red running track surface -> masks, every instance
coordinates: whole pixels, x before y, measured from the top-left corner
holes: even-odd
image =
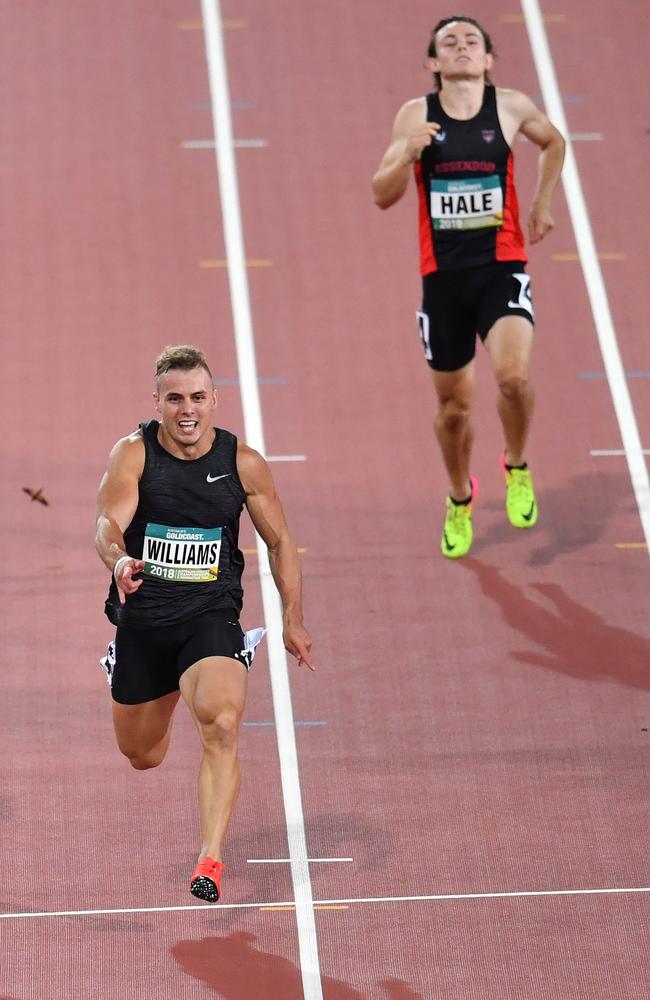
[[[247,256],[272,263],[249,271],[268,453],[306,455],[307,462],[276,464],[273,471],[304,557],[308,619],[320,669],[314,678],[291,668],[295,719],[319,724],[296,728],[309,854],[353,861],[310,866],[315,900],[377,900],[315,911],[325,1000],[485,1000],[623,1000],[647,995],[648,895],[634,892],[395,901],[410,897],[648,886],[647,849],[650,644],[647,621],[648,554],[623,457],[593,458],[589,451],[621,447],[579,263],[553,260],[576,249],[562,193],[556,198],[556,232],[530,254],[538,321],[535,367],[537,409],[530,452],[542,510],[536,530],[518,534],[505,522],[493,388],[486,365],[480,366],[475,473],[481,481],[473,555],[459,564],[444,562],[437,547],[446,485],[431,433],[433,400],[413,318],[419,295],[414,192],[387,215],[374,208],[368,186],[400,103],[427,90],[421,59],[434,14],[426,3],[367,3],[229,0],[224,9],[235,136],[269,143],[237,152]],[[2,95],[2,325],[4,336],[2,732],[4,743],[0,992],[10,1000],[174,999],[292,1000],[301,996],[295,914],[239,905],[292,901],[288,865],[248,865],[248,859],[288,857],[274,729],[250,724],[243,739],[244,787],[229,839],[223,909],[192,906],[186,885],[198,845],[194,787],[199,750],[187,715],[179,711],[170,757],[158,772],[132,773],[113,745],[108,694],[96,662],[111,632],[101,613],[107,578],[92,549],[94,494],[110,445],[149,413],[152,359],[164,344],[191,339],[206,348],[222,385],[220,420],[239,434],[242,424],[226,270],[200,264],[225,257],[213,151],[182,148],[183,141],[212,137],[200,5],[193,0],[37,5],[12,1],[0,10]],[[620,61],[646,72],[644,38],[632,0],[616,8],[625,32],[612,34],[610,5],[573,2],[546,25],[571,130],[603,133],[603,140],[575,143],[598,251],[626,255],[602,265],[626,371],[648,372],[638,178],[648,171],[642,101],[621,101]],[[478,12],[498,43],[497,81],[539,95],[525,27],[511,18],[519,9],[487,1]],[[255,662],[247,722],[273,720],[264,652]],[[535,150],[516,144],[520,195],[525,207],[534,184]],[[191,910],[29,918],[20,913],[187,906]],[[247,571],[246,624],[262,620],[257,573],[252,558]],[[649,411],[646,379],[628,380],[645,446]],[[30,502],[25,487],[42,489],[51,506]]]

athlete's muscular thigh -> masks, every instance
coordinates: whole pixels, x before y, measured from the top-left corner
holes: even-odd
[[[490,358],[492,368],[498,380],[509,377],[527,378],[529,370],[533,344],[534,334],[532,323],[522,316],[504,316],[497,320],[489,331],[484,343]]]
[[[181,692],[200,731],[205,731],[216,725],[218,729],[226,728],[234,731],[238,730],[246,700],[248,680],[248,673],[243,664],[233,658],[222,656],[212,656],[203,658],[186,669],[180,679]]]
[[[473,360],[461,368],[452,372],[432,371],[433,382],[439,402],[443,406],[454,403],[463,409],[470,410],[473,401],[475,381],[475,361]]]
[[[133,705],[120,704],[114,700],[112,704],[114,729],[118,746],[121,752],[131,760],[151,753],[164,741],[169,731],[172,715],[180,696],[180,691],[174,691],[155,700]]]

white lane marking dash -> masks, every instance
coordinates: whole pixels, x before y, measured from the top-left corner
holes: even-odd
[[[626,457],[626,452],[622,449],[595,449],[590,451],[590,455],[596,457]],[[650,449],[641,449],[641,455],[650,455]]]
[[[603,133],[597,132],[586,132],[584,133],[571,133],[570,138],[572,142],[581,141],[603,141],[604,137]]]
[[[216,146],[215,140],[205,139],[207,140],[185,140],[180,143],[182,149],[209,150],[214,150]],[[233,139],[233,148],[264,148],[268,147],[268,140],[252,138],[250,139]]]
[[[569,137],[572,142],[599,141],[603,141],[604,137],[603,133],[597,132],[585,133],[570,133]],[[526,143],[530,142],[525,135],[519,135],[519,141]]]
[[[280,864],[291,863],[291,859],[275,858],[277,859],[247,859],[247,863],[254,864]],[[306,860],[310,863],[325,863],[348,862],[352,862],[353,858],[342,857],[340,858],[309,858]]]

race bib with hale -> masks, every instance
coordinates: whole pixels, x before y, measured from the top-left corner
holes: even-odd
[[[432,221],[434,230],[469,230],[503,226],[503,194],[498,175],[492,176],[462,180],[430,180],[430,208]]]
[[[145,532],[142,558],[145,563],[143,574],[172,581],[203,583],[214,582],[218,578],[222,533],[222,528],[171,527],[148,522]]]

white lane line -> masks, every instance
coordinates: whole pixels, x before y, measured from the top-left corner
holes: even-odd
[[[254,864],[279,864],[290,863],[292,859],[279,859],[247,859],[247,863]],[[308,858],[308,863],[324,863],[347,862],[352,862],[354,858]]]
[[[578,377],[582,379],[594,380],[603,379],[606,377],[605,372],[591,372],[587,371],[578,373]],[[650,378],[650,371],[644,370],[634,370],[630,371],[626,371],[625,374],[627,378],[644,379]]]
[[[265,456],[267,462],[306,462],[306,455],[278,455],[276,456]]]
[[[627,461],[634,493],[639,510],[644,535],[650,551],[650,482],[635,416],[624,372],[601,269],[597,257],[591,226],[570,138],[567,145],[563,176],[563,183],[598,338]],[[550,118],[566,137],[569,133],[538,0],[520,0],[547,112]]]
[[[524,898],[630,895],[650,893],[650,887],[603,887],[595,888],[552,890],[506,891],[370,897],[312,900],[313,906],[445,901]],[[170,906],[118,908],[0,913],[0,920],[57,917],[76,917],[106,915],[180,912],[204,913],[208,911],[256,909],[268,907],[295,907],[293,901],[260,902],[225,904],[193,904]]]
[[[229,90],[219,0],[201,0],[210,88],[222,217],[227,258],[241,397],[247,443],[262,454],[266,454],[256,365],[253,329],[248,288],[236,168],[233,148]],[[258,535],[257,544],[260,579],[265,619],[268,629],[267,644],[289,852],[294,893],[302,983],[305,1000],[322,1000],[322,987],[300,786],[297,749],[286,654],[282,640],[282,614],[281,603],[271,576],[266,547]]]
[[[608,457],[612,456],[623,457],[627,454],[623,449],[617,449],[601,450],[595,449],[590,451],[590,455],[596,457]],[[650,455],[650,449],[642,449],[642,455]]]
[[[264,139],[258,139],[252,138],[250,139],[233,139],[232,141],[234,148],[264,148],[268,147],[268,141]],[[180,143],[182,149],[215,149],[216,145],[215,140],[185,140]]]

